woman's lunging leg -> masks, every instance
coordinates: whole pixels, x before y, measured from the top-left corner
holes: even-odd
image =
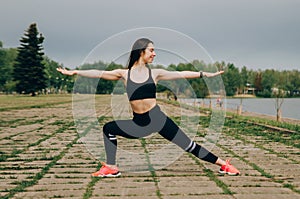
[[[124,120],[122,121],[114,121],[106,123],[103,127],[103,131],[104,143],[106,155],[106,163],[110,165],[115,165],[116,163],[117,142],[117,138],[116,135],[119,135],[123,137],[130,138],[137,138],[133,136],[128,134],[123,130],[119,127],[118,123],[122,123],[122,127],[124,125],[131,126],[132,124],[132,120]]]
[[[117,130],[114,122],[108,122],[110,123],[106,123],[103,127],[103,131],[104,143],[106,155],[106,163],[110,165],[115,165],[116,163],[115,158],[116,160],[117,143],[117,139],[116,135],[110,134],[110,132],[115,131]]]

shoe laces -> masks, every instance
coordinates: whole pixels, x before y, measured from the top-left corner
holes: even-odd
[[[230,160],[231,162],[231,158],[230,158],[226,160],[226,167],[227,165],[230,166],[231,165]]]

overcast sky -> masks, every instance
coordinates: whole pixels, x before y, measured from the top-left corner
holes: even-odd
[[[156,47],[168,39],[173,41],[163,47],[171,51],[175,45],[180,48],[178,54],[184,52],[188,53],[193,50],[190,45],[182,45],[182,38],[187,38],[202,46],[204,50],[215,61],[222,61],[234,63],[238,67],[245,66],[253,70],[270,68],[291,70],[300,68],[300,0],[180,0],[153,0],[149,1],[135,0],[86,0],[82,1],[68,0],[0,0],[0,39],[3,43],[5,48],[19,46],[19,40],[31,23],[36,22],[39,30],[44,36],[45,40],[43,44],[46,55],[52,59],[69,67],[74,67],[83,63],[88,55],[98,46],[107,40],[112,40],[117,35],[122,35],[126,39],[127,35],[123,33],[128,31],[138,38],[139,34],[133,30],[145,27],[157,27],[156,36],[146,35],[153,39]],[[134,39],[130,37],[124,44],[119,43],[120,48],[129,50]],[[157,51],[157,57],[164,57],[163,51]],[[119,45],[109,45],[116,49]],[[116,56],[120,56],[120,52],[116,50]],[[175,34],[183,36],[177,39]],[[161,35],[161,40],[157,39],[157,35]],[[172,36],[168,37],[168,30]]]

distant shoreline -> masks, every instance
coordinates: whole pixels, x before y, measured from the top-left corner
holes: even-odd
[[[246,111],[243,109],[242,108],[241,116],[262,118],[265,119],[276,121],[276,115],[271,115],[255,112]],[[287,123],[300,125],[300,120],[298,119],[292,118],[282,117],[282,122],[286,122]],[[227,108],[223,110],[226,112],[229,112],[233,114],[237,114],[237,108],[229,108],[225,106]],[[201,102],[197,102],[197,106],[205,108],[209,108],[209,104]],[[188,104],[194,106],[195,106],[195,103],[193,102],[188,102],[184,100],[179,100],[180,103],[183,103]],[[213,102],[212,107],[213,109],[219,107],[215,107],[215,105]]]
[[[257,96],[250,94],[237,94],[239,95],[234,95],[233,98],[257,98]]]
[[[241,116],[254,117],[266,119],[276,121],[276,114],[275,116],[271,115],[263,114],[255,112],[242,111],[242,112]],[[300,120],[292,118],[290,118],[282,117],[282,122],[286,122],[287,123],[300,125]],[[224,111],[232,113],[237,114],[237,110],[234,109],[226,108],[226,110]]]

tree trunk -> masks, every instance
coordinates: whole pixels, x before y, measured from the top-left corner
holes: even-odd
[[[242,113],[242,105],[241,104],[237,106],[237,115],[241,115]]]
[[[277,108],[277,114],[276,118],[278,122],[281,122],[282,120],[282,115],[280,107],[278,110]]]

